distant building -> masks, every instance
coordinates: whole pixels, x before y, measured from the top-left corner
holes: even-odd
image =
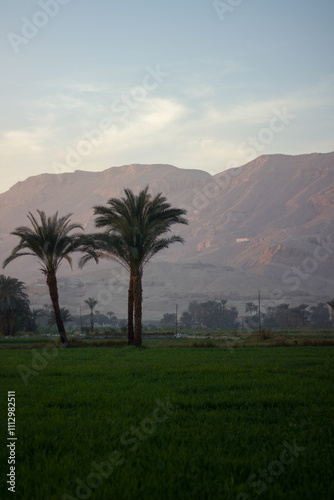
[[[250,241],[249,238],[238,238],[237,240],[236,238],[236,243],[244,242],[248,242]]]

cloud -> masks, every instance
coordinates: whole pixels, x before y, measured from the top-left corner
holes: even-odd
[[[181,94],[161,97],[159,89],[147,93],[145,98],[132,102],[125,116],[121,116],[112,106],[113,99],[131,95],[131,89],[121,94],[114,90],[113,95],[106,91],[99,93],[97,84],[69,84],[67,90],[64,85],[54,94],[48,94],[23,107],[26,126],[5,130],[0,138],[0,152],[5,170],[2,179],[3,190],[12,184],[29,176],[45,172],[54,172],[54,163],[59,162],[67,168],[65,160],[68,148],[76,149],[85,134],[99,128],[102,120],[108,119],[113,124],[91,148],[91,152],[80,159],[80,164],[77,168],[96,171],[115,165],[131,163],[171,163],[181,167],[201,169],[216,173],[230,167],[232,163],[242,165],[248,159],[240,150],[239,145],[268,125],[273,115],[273,109],[284,110],[296,116],[291,127],[274,136],[270,144],[265,144],[258,154],[282,153],[293,154],[317,151],[321,152],[333,150],[331,117],[331,107],[333,103],[333,81],[329,80],[285,96],[269,99],[250,100],[245,98],[240,102],[236,102],[236,97],[232,94],[227,106],[226,99],[216,95],[209,86],[194,85],[186,100]],[[70,166],[67,171],[74,171]]]
[[[32,175],[36,175],[47,172],[48,158],[52,149],[52,136],[46,128],[32,128],[28,130],[9,130],[2,134],[0,140],[0,154],[4,170],[2,173],[2,181],[1,185],[2,191],[8,189],[11,185]]]
[[[188,113],[188,109],[182,104],[173,99],[151,98],[145,104],[142,110],[139,111],[137,121],[145,124],[149,127],[157,127],[160,129],[170,125],[186,117]]]
[[[113,153],[122,151],[127,152],[132,151],[136,148],[142,148],[151,145],[157,144],[170,135],[172,130],[177,129],[188,113],[188,109],[182,104],[173,99],[151,98],[144,102],[138,103],[138,107],[130,112],[126,120],[114,119],[114,125],[109,131],[105,133],[105,138],[100,148],[101,154]],[[109,118],[113,121],[112,113]]]
[[[332,82],[323,82],[318,85],[302,89],[299,91],[279,98],[251,100],[245,100],[241,103],[233,104],[229,107],[221,106],[215,102],[206,103],[204,117],[205,122],[212,125],[217,124],[233,124],[237,123],[243,125],[248,123],[253,124],[260,124],[265,122],[273,115],[273,109],[280,109],[285,108],[292,113],[305,112],[309,110],[313,110],[319,107],[334,104],[334,87]]]
[[[45,128],[34,128],[36,129],[24,130],[10,130],[2,134],[0,141],[0,152],[6,156],[14,154],[19,155],[26,155],[27,151],[37,156],[46,147],[50,139],[50,136]]]

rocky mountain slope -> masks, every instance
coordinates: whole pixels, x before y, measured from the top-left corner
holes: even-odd
[[[94,230],[93,205],[105,204],[111,196],[121,196],[125,187],[138,191],[149,183],[151,193],[163,192],[172,205],[187,208],[190,226],[175,228],[186,240],[185,245],[175,245],[148,265],[144,277],[144,310],[146,318],[153,319],[174,310],[176,301],[183,311],[190,300],[226,297],[233,303],[255,299],[259,288],[267,303],[282,300],[294,303],[309,303],[334,297],[334,153],[292,156],[282,155],[262,156],[243,166],[213,176],[205,171],[182,169],[169,165],[133,165],[110,168],[101,172],[76,172],[56,175],[48,174],[39,175],[18,183],[0,196],[0,261],[7,257],[17,240],[9,234],[16,226],[28,224],[27,213],[40,208],[50,215],[58,210],[60,216],[71,211],[73,220],[82,223],[86,231]],[[87,296],[98,296],[101,311],[113,310],[120,316],[126,312],[126,297],[127,277],[120,267],[105,261],[98,266],[91,264],[81,271],[76,269],[72,272],[63,264],[60,272],[61,282],[61,300],[75,311]],[[17,277],[30,285],[30,294],[34,305],[47,304],[48,298],[36,263],[31,257],[15,261],[4,270],[5,274]]]

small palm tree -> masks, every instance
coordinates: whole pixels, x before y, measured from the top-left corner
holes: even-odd
[[[89,298],[85,300],[85,302],[88,306],[89,307],[91,312],[90,313],[91,332],[92,334],[94,331],[94,309],[96,305],[97,305],[99,301],[98,301],[94,298],[89,297]]]
[[[83,229],[81,225],[76,223],[70,223],[70,218],[71,214],[58,218],[58,211],[54,216],[47,217],[43,211],[37,210],[40,218],[40,222],[29,212],[28,218],[33,228],[23,226],[16,228],[11,234],[19,237],[21,242],[14,248],[11,254],[3,263],[3,267],[6,267],[10,262],[19,257],[27,255],[31,255],[38,258],[41,268],[42,273],[45,275],[55,315],[57,327],[62,343],[69,345],[60,310],[58,290],[56,274],[60,265],[64,259],[72,266],[72,261],[70,254],[75,251],[80,249],[81,245],[87,242],[81,233],[68,234],[75,229]]]
[[[246,304],[246,308],[245,309],[246,313],[249,312],[247,313],[257,312],[258,308],[258,306],[254,305],[253,302],[247,302]]]
[[[142,278],[144,267],[155,254],[162,250],[166,249],[175,242],[185,242],[180,236],[174,236],[164,237],[173,224],[188,224],[185,210],[172,207],[160,193],[153,198],[148,192],[148,186],[136,196],[129,188],[124,190],[125,194],[124,198],[110,198],[106,206],[94,206],[94,212],[97,217],[94,225],[99,228],[106,228],[106,232],[90,235],[91,240],[94,240],[94,246],[86,249],[86,254],[82,258],[79,265],[82,266],[93,257],[98,263],[99,258],[111,258],[117,261],[129,271],[128,310],[128,343],[140,346],[142,342],[141,338],[142,324]]]
[[[114,312],[110,311],[109,311],[106,313],[109,319],[110,323],[112,322],[112,317],[113,319],[115,315]]]
[[[60,310],[62,320],[64,324],[73,320],[73,318],[71,314],[69,309],[61,307]],[[50,327],[56,325],[56,318],[54,310],[50,310],[48,315],[47,324]]]
[[[37,309],[33,308],[31,312],[30,321],[30,325],[29,329],[33,332],[36,332],[38,329],[38,320],[45,315],[45,310],[41,309],[42,308]]]

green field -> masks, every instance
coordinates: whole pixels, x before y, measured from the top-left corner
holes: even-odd
[[[334,348],[324,347],[215,349],[184,347],[166,347],[147,341],[148,348],[81,348],[41,350],[21,349],[0,349],[1,397],[1,474],[0,499],[15,498],[22,500],[85,499],[112,500],[217,499],[245,500],[249,499],[324,500],[334,498],[334,404],[333,387],[334,373]],[[16,494],[7,491],[6,475],[9,471],[7,439],[7,391],[16,391],[16,431],[15,454]]]

